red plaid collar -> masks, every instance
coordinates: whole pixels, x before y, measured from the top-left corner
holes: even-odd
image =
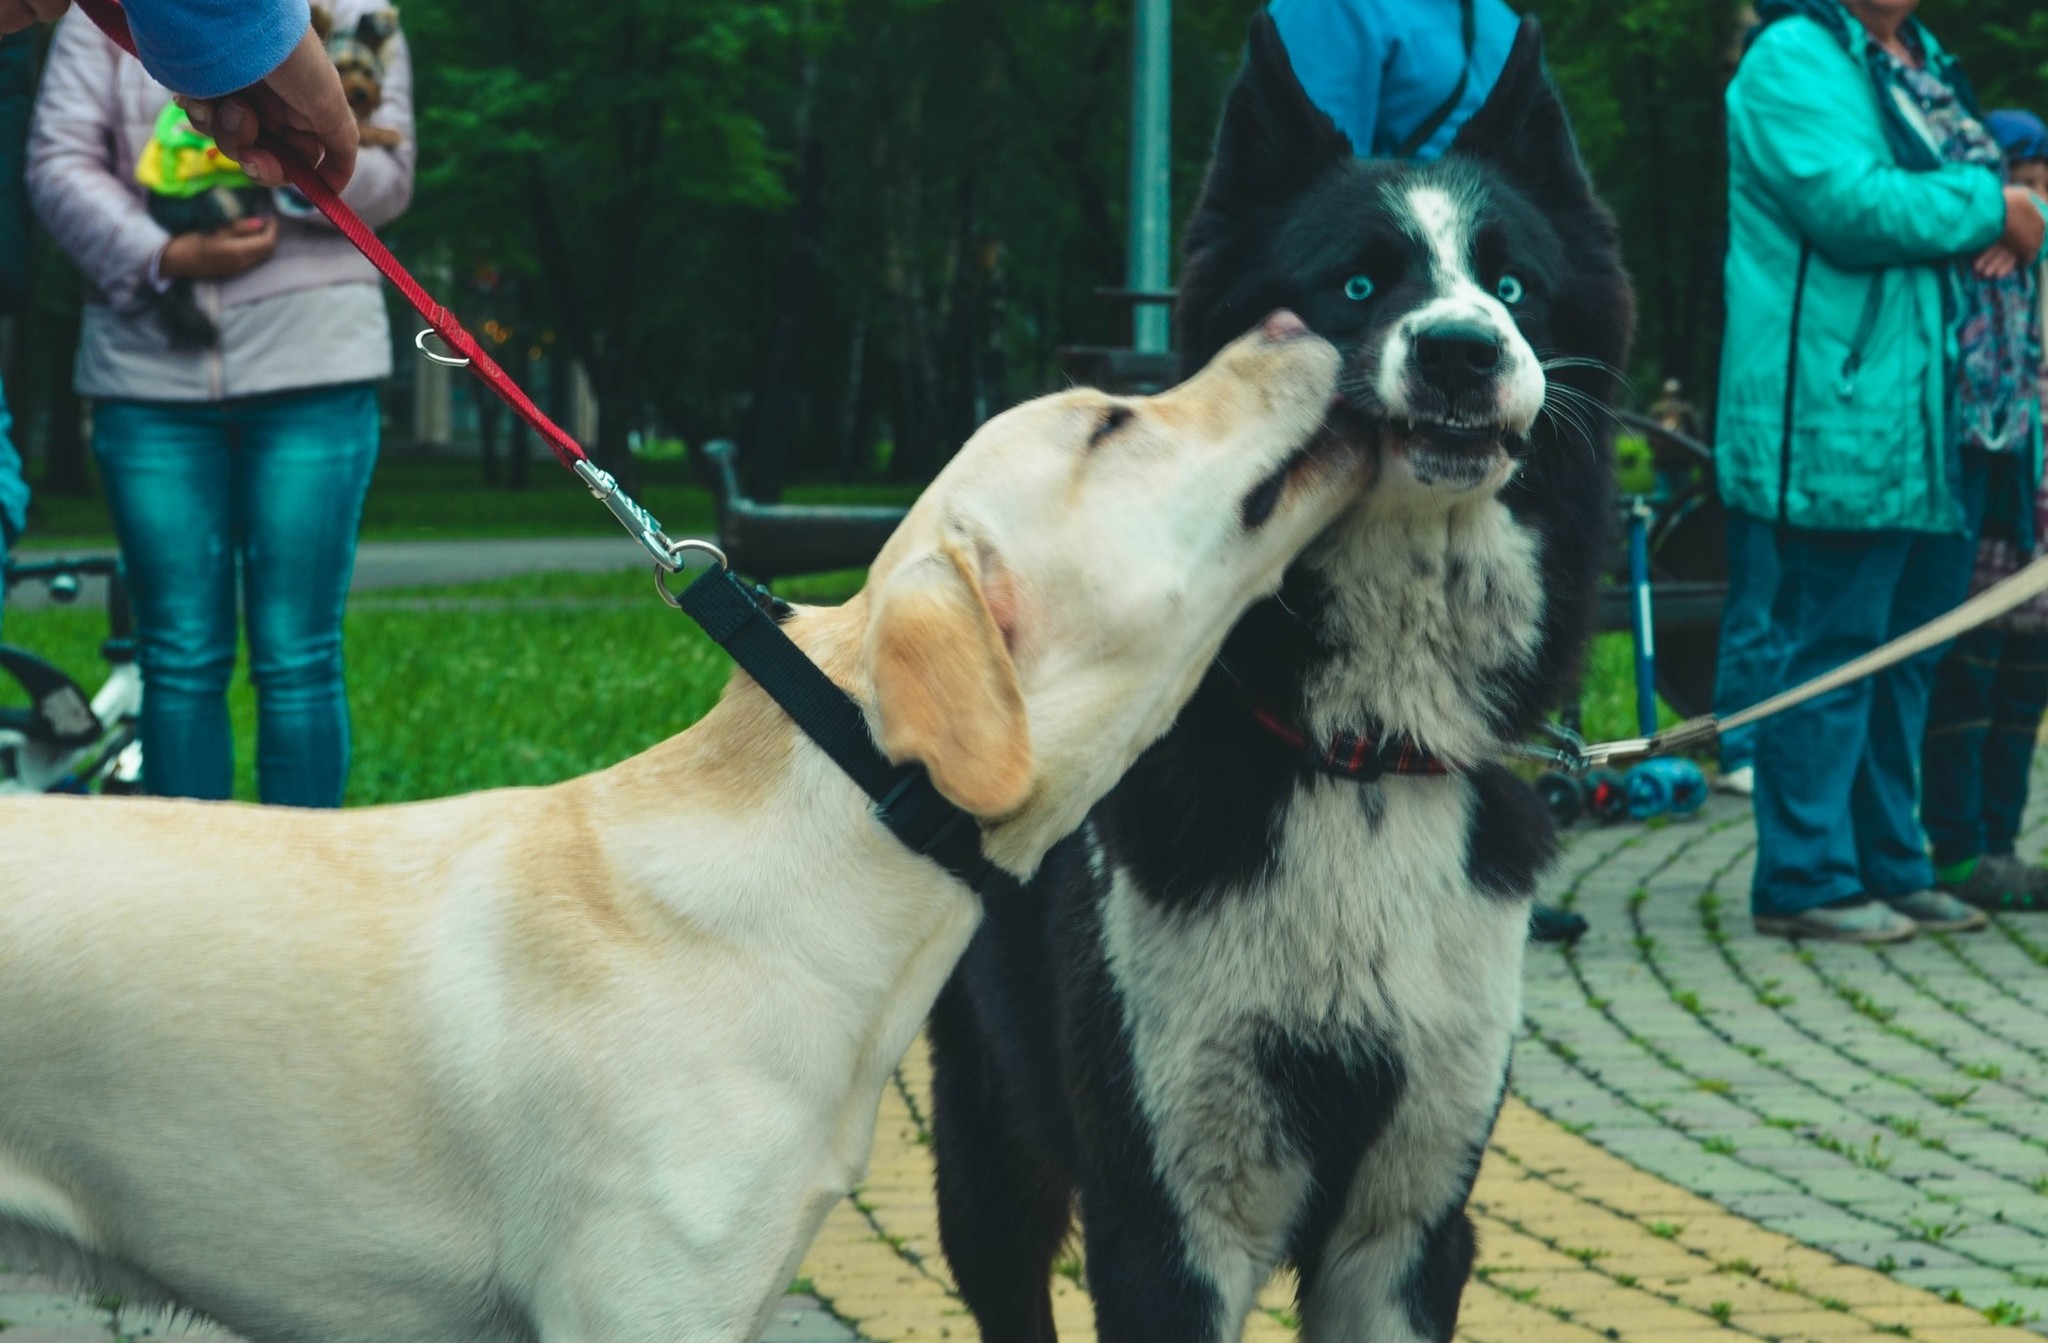
[[[1271,734],[1301,752],[1311,768],[1337,777],[1368,782],[1387,774],[1415,776],[1443,776],[1455,772],[1448,764],[1408,737],[1382,739],[1363,734],[1338,733],[1325,744],[1312,744],[1302,732],[1265,708],[1252,708],[1254,719]]]

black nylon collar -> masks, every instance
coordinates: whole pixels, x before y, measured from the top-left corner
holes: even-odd
[[[977,819],[942,797],[920,765],[893,765],[877,750],[859,705],[816,666],[781,629],[772,610],[788,611],[764,589],[750,590],[725,567],[715,564],[670,601],[697,623],[875,803],[876,816],[907,848],[929,859],[985,897],[1014,886],[1016,880],[987,860],[982,851]]]

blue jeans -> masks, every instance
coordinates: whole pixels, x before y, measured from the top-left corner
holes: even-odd
[[[341,622],[361,513],[378,447],[378,404],[372,385],[352,385],[210,403],[101,402],[94,409],[94,444],[132,584],[145,684],[142,736],[146,788],[160,795],[215,799],[231,796],[234,752],[225,698],[237,655],[237,570],[258,705],[257,791],[264,803],[334,807],[342,800],[349,760],[349,720],[343,684]]]
[[[1757,744],[1755,803],[1758,843],[1751,909],[1758,914],[1792,914],[1856,895],[1899,896],[1932,886],[1933,875],[1916,809],[1919,760],[1934,668],[1947,648],[1944,644],[1763,721]],[[1834,532],[1781,528],[1776,539],[1782,574],[1772,613],[1772,632],[1784,648],[1783,685],[1798,685],[1940,615],[1965,597],[1984,504],[1986,469],[1983,453],[1965,451],[1962,496],[1968,532],[1942,535],[1901,531]]]
[[[1772,603],[1780,581],[1775,527],[1734,508],[1727,513],[1728,590],[1720,630],[1713,705],[1715,713],[1723,717],[1758,703],[1781,688],[1782,651],[1772,637]],[[1725,772],[1753,765],[1759,726],[1754,724],[1721,735],[1719,742],[1719,764]]]
[[[1922,814],[1937,866],[1944,867],[1983,855],[2012,855],[2028,796],[2031,767],[2044,712],[2048,712],[2048,635],[1981,627],[1961,635],[1936,669],[1925,746]]]

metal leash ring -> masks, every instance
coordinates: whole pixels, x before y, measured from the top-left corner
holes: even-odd
[[[425,341],[430,336],[439,336],[432,328],[423,328],[417,334],[414,341],[416,350],[431,361],[443,366],[454,368],[465,368],[471,366],[472,360],[467,357],[459,357],[438,353],[427,348]]]
[[[670,573],[683,571],[682,556],[693,551],[708,556],[719,570],[730,568],[725,552],[712,543],[691,538],[671,542],[669,553],[674,565],[674,570],[656,567],[655,579],[657,590],[663,601],[673,609],[681,609],[680,599],[668,589],[666,580]]]

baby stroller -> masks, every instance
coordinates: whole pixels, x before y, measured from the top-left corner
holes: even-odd
[[[60,792],[134,793],[140,790],[142,758],[139,730],[143,688],[124,569],[117,556],[11,562],[3,575],[8,593],[31,583],[41,583],[53,603],[68,604],[78,599],[88,578],[106,581],[110,636],[100,645],[109,673],[99,689],[90,695],[61,669],[26,651],[0,642],[0,671],[26,694],[26,706],[0,706],[0,795]]]

